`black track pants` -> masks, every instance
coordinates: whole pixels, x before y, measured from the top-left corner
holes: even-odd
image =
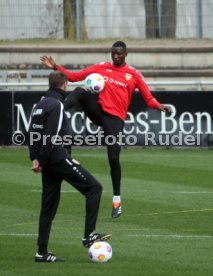
[[[84,236],[86,236],[92,232],[96,227],[98,213],[102,190],[102,187],[98,181],[85,169],[75,161],[71,159],[66,159],[57,164],[49,166],[43,171],[42,176],[42,204],[40,213],[39,226],[38,245],[42,245],[47,246],[52,222],[55,216],[58,206],[60,200],[60,196],[61,184],[63,180],[67,181],[70,184],[77,189],[80,193],[84,195],[86,199],[86,212],[85,223]]]

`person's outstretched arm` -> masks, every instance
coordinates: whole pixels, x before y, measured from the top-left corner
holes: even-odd
[[[137,78],[137,86],[139,90],[140,93],[144,99],[146,103],[150,108],[157,109],[163,112],[171,112],[171,108],[169,106],[162,104],[159,103],[153,96],[148,86],[140,73],[139,75],[138,73]]]

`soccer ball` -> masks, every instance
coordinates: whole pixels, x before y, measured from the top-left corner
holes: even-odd
[[[96,242],[90,246],[88,253],[90,260],[94,262],[101,263],[105,263],[109,261],[112,257],[112,249],[110,245],[106,242],[100,241],[101,242]]]
[[[93,93],[97,93],[101,92],[104,88],[105,83],[104,79],[100,74],[94,73],[89,75],[88,75],[85,80],[85,85],[87,89]]]

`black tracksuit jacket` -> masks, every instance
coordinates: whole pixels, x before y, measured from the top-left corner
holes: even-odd
[[[42,167],[60,162],[60,161],[70,157],[71,145],[63,146],[63,143],[58,140],[58,142],[54,144],[54,136],[57,135],[63,139],[64,135],[71,135],[71,129],[66,115],[64,111],[64,107],[62,103],[66,96],[66,91],[59,89],[49,89],[44,97],[41,101],[37,103],[32,112],[31,117],[31,122],[29,132],[29,145],[30,159],[33,160],[37,159]]]

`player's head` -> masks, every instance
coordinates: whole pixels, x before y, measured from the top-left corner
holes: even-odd
[[[125,59],[127,55],[127,48],[126,44],[122,41],[118,41],[116,42],[112,45],[111,54],[111,55],[113,62],[114,65],[119,67],[120,66],[124,65],[125,63]]]
[[[65,90],[66,90],[68,82],[68,78],[67,77],[63,72],[57,71],[52,71],[54,72],[50,73],[49,78],[49,88],[55,89],[53,88],[59,88]]]

